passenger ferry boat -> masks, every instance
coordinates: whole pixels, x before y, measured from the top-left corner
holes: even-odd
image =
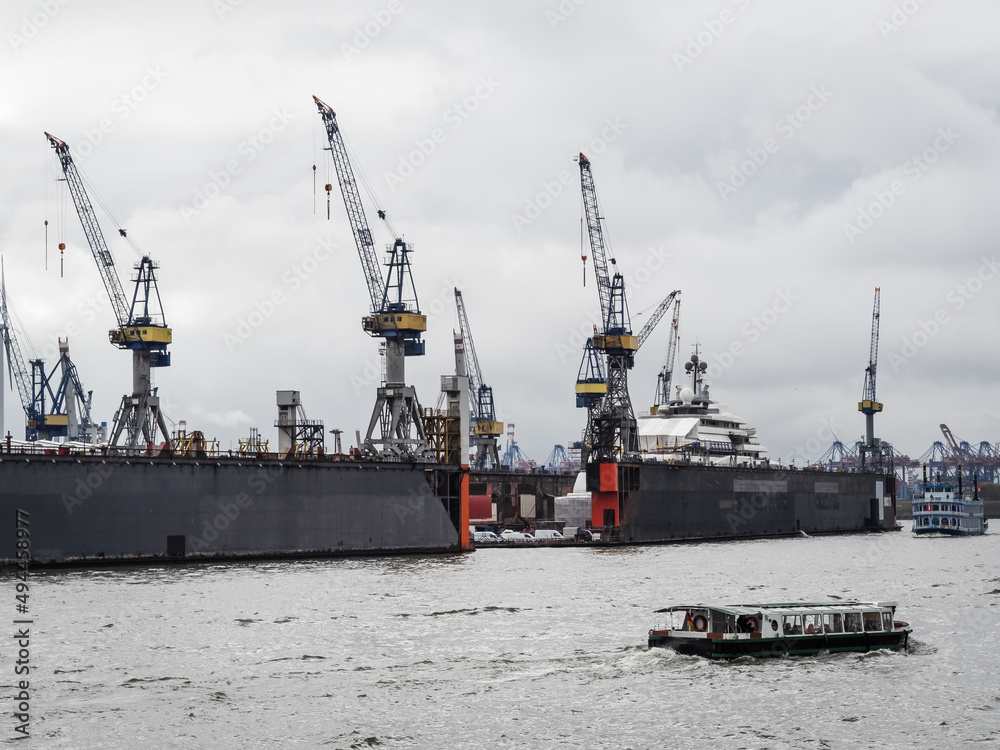
[[[963,495],[960,470],[957,484],[949,480],[943,481],[938,477],[937,481],[928,482],[925,467],[923,487],[924,497],[913,502],[912,511],[913,521],[912,532],[917,535],[938,534],[957,536],[982,535],[988,528],[988,522],[984,517],[984,502],[978,495],[978,480],[974,481],[974,495],[970,498]]]
[[[768,657],[791,655],[813,655],[822,652],[866,652],[878,649],[905,650],[911,630],[909,624],[895,619],[896,602],[831,601],[816,603],[754,604],[725,606],[703,605],[679,605],[657,610],[666,620],[649,631],[648,647],[667,647],[681,654],[723,659],[745,656]]]

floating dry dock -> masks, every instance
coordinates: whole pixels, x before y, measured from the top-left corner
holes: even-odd
[[[453,465],[342,460],[330,456],[299,459],[228,457],[189,458],[155,455],[115,456],[65,450],[36,453],[0,452],[0,516],[14,518],[17,509],[30,513],[32,558],[38,563],[152,560],[166,558],[233,558],[460,551],[468,524],[468,471]],[[14,533],[0,535],[0,559],[15,559]]]

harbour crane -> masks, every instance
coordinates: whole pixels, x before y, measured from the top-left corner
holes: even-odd
[[[860,464],[863,471],[869,462],[873,468],[882,469],[882,454],[880,442],[874,435],[874,415],[883,411],[883,404],[877,400],[876,391],[876,381],[880,314],[880,288],[875,288],[871,335],[869,363],[865,371],[865,380],[863,392],[863,398],[858,405],[858,410],[866,416],[866,430],[865,441],[860,450]]]
[[[674,305],[667,351],[663,366],[657,377],[657,384],[652,413],[656,413],[661,406],[668,404],[672,397],[671,390],[676,354],[679,342],[680,298],[674,299]]]
[[[472,418],[471,442],[476,446],[475,469],[499,468],[500,462],[497,440],[503,434],[504,424],[496,420],[494,401],[492,388],[484,383],[476,352],[462,292],[456,287],[454,291],[460,326],[460,333],[464,346],[466,368],[469,379],[469,390]]]
[[[115,416],[108,447],[128,453],[154,445],[159,437],[166,445],[170,445],[170,436],[159,403],[159,398],[152,384],[151,368],[170,366],[170,355],[166,348],[172,341],[172,331],[166,324],[157,284],[155,271],[158,267],[147,254],[136,265],[135,287],[131,299],[125,294],[111,253],[106,242],[80,174],[64,141],[45,133],[59,160],[77,212],[115,314],[117,327],[109,332],[109,339],[117,348],[132,350],[133,360],[132,372],[133,387],[131,396],[125,395]],[[118,228],[121,237],[127,237],[126,229]]]
[[[607,366],[607,390],[598,414],[588,422],[584,443],[591,446],[592,457],[599,461],[615,461],[633,459],[638,456],[638,439],[635,416],[628,390],[628,371],[634,366],[634,355],[638,348],[638,338],[632,334],[627,302],[624,277],[617,271],[615,258],[608,256],[601,224],[602,220],[590,162],[581,152],[579,158],[582,194],[595,274],[601,306],[602,330],[595,332],[591,343],[595,350],[604,354]],[[608,260],[614,269],[613,276],[609,271]]]
[[[93,435],[94,426],[90,423],[90,400],[92,392],[85,394],[75,364],[70,360],[68,340],[59,339],[60,360],[47,374],[44,359],[37,358],[26,362],[30,367],[30,376],[10,318],[6,293],[5,274],[0,267],[0,333],[12,380],[16,383],[26,417],[26,441],[50,440],[60,437],[67,437],[74,440],[81,437],[80,428],[84,427],[84,433]]]
[[[44,426],[44,402],[39,409],[33,389],[35,364],[32,362],[32,373],[29,375],[10,317],[8,309],[4,271],[0,268],[0,332],[3,338],[3,346],[7,359],[7,367],[12,381],[17,386],[20,398],[26,417],[26,429],[25,440],[32,441],[39,439],[39,428]]]
[[[385,355],[385,382],[377,389],[377,400],[364,442],[365,451],[370,455],[391,460],[403,460],[427,457],[428,445],[422,412],[414,387],[405,384],[405,357],[424,355],[424,345],[420,335],[426,330],[426,316],[421,314],[413,281],[409,256],[414,251],[394,230],[383,209],[376,212],[396,238],[388,248],[387,272],[383,280],[379,267],[379,261],[345,142],[334,111],[314,95],[314,100],[324,124],[342,195],[370,295],[371,314],[362,319],[363,329],[372,336],[384,339]],[[327,185],[328,195],[333,186]]]

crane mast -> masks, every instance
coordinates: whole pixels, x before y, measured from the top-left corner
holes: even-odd
[[[472,412],[472,443],[476,446],[475,469],[485,469],[499,467],[500,461],[497,444],[498,437],[503,434],[504,423],[496,420],[494,400],[492,388],[484,383],[476,352],[462,292],[456,287],[454,291],[459,318],[461,339],[464,344],[464,356],[470,387],[470,400]]]
[[[861,469],[866,468],[866,454],[873,468],[882,469],[882,452],[880,442],[874,435],[874,415],[883,410],[883,404],[877,400],[876,391],[876,382],[880,309],[880,288],[875,288],[872,322],[869,363],[865,371],[865,380],[863,392],[863,398],[858,405],[858,410],[866,416],[866,434],[860,457]]]
[[[679,343],[680,297],[674,300],[674,306],[667,352],[662,370],[658,375],[657,384],[653,413],[655,414],[659,407],[667,404],[671,399],[671,389],[677,349]]]
[[[333,109],[314,95],[314,100],[324,124],[341,192],[361,262],[371,302],[371,314],[363,318],[362,327],[369,335],[385,339],[385,382],[377,389],[377,400],[364,442],[365,451],[370,455],[388,460],[424,459],[428,454],[428,442],[421,409],[414,387],[405,383],[405,357],[424,355],[424,343],[420,337],[426,329],[426,317],[420,313],[409,258],[412,248],[398,235],[387,250],[389,254],[385,279],[381,277],[378,258],[345,142]],[[378,216],[388,225],[384,211],[378,210]]]
[[[593,265],[601,303],[603,330],[595,333],[591,340],[593,349],[604,354],[607,364],[607,391],[600,406],[589,409],[587,429],[584,438],[585,445],[590,447],[591,456],[599,462],[608,461],[635,460],[638,456],[638,438],[636,421],[628,390],[627,374],[634,364],[634,355],[639,346],[638,338],[632,335],[631,331],[623,276],[616,271],[610,276],[598,200],[589,160],[582,152],[579,156],[582,194],[592,254],[594,259]],[[617,266],[612,256],[610,265]]]
[[[170,437],[152,381],[151,368],[170,366],[170,355],[166,348],[172,341],[172,331],[166,324],[155,275],[156,265],[147,254],[136,265],[135,287],[131,300],[125,295],[112,255],[109,250],[81,176],[64,141],[45,133],[59,160],[77,212],[114,311],[117,327],[109,332],[109,340],[118,348],[131,350],[133,354],[133,395],[125,395],[115,416],[109,446],[130,453],[153,446],[159,437],[169,446]],[[120,235],[125,236],[125,229],[118,229]]]

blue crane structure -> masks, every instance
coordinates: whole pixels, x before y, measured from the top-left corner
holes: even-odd
[[[458,288],[454,288],[456,304],[459,319],[460,335],[464,344],[464,350],[467,373],[469,378],[469,390],[471,410],[471,443],[477,448],[473,467],[480,470],[499,468],[498,437],[503,434],[504,422],[497,421],[492,387],[485,385],[476,352],[462,292]]]
[[[77,439],[94,440],[96,428],[91,421],[90,413],[92,393],[84,391],[75,365],[69,357],[68,340],[59,340],[60,359],[50,372],[46,372],[44,359],[36,358],[27,362],[31,369],[29,374],[10,317],[6,293],[5,274],[0,267],[0,332],[11,378],[17,386],[26,418],[25,437],[26,441],[51,440],[62,437]]]
[[[151,368],[166,367],[171,363],[167,347],[172,341],[172,332],[166,322],[156,280],[157,265],[144,253],[136,266],[135,286],[130,300],[126,294],[119,278],[113,257],[105,240],[82,178],[65,142],[49,134],[44,134],[58,157],[78,215],[111,303],[117,326],[109,332],[110,342],[120,349],[133,351],[133,388],[131,396],[125,394],[115,417],[108,446],[122,452],[130,453],[153,446],[159,437],[169,446],[170,436],[156,390],[152,384]],[[126,229],[118,228],[119,235],[128,239]]]
[[[409,256],[413,249],[394,229],[381,208],[376,211],[396,239],[388,248],[387,272],[383,280],[372,234],[369,227],[347,148],[334,111],[315,95],[314,100],[324,124],[346,211],[362,265],[371,300],[371,314],[362,318],[362,327],[371,336],[385,339],[385,381],[377,390],[377,400],[364,442],[364,451],[370,455],[388,460],[404,460],[428,456],[428,442],[421,408],[414,387],[405,383],[405,357],[424,355],[424,345],[420,335],[426,330],[426,316],[421,314],[413,280]],[[326,185],[328,195],[333,186]]]

